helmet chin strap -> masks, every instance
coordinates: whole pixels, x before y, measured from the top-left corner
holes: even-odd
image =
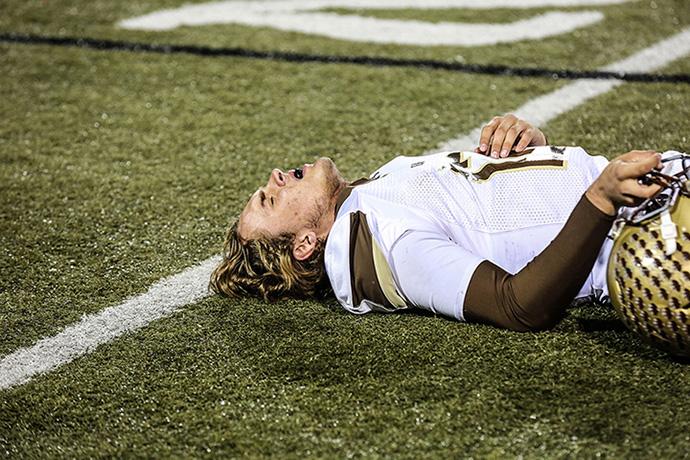
[[[660,225],[661,235],[665,242],[665,254],[670,257],[677,249],[677,244],[676,239],[678,234],[676,226],[671,217],[670,209],[665,209],[660,216],[661,227]]]

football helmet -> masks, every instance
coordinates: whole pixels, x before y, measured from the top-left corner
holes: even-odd
[[[690,357],[690,154],[675,153],[661,160],[665,163],[662,171],[670,172],[653,171],[639,179],[644,184],[655,183],[662,186],[662,190],[655,196],[645,201],[634,209],[627,209],[616,221],[612,235],[614,240],[607,268],[607,282],[611,302],[625,325],[648,343],[679,356]]]

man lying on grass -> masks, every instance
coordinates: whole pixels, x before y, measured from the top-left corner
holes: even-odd
[[[547,148],[545,134],[527,122],[509,115],[494,118],[482,131],[478,149],[473,153],[447,152],[428,156],[396,158],[365,179],[347,183],[328,157],[286,172],[274,168],[266,184],[252,195],[238,220],[228,230],[222,263],[213,272],[210,285],[215,292],[233,297],[253,296],[271,300],[286,298],[321,298],[333,292],[346,311],[360,314],[372,311],[391,312],[411,308],[424,309],[462,321],[484,323],[519,331],[538,331],[555,326],[573,299],[606,294],[606,265],[610,244],[605,239],[620,206],[632,206],[655,194],[660,186],[640,184],[639,177],[661,166],[659,154],[649,151],[631,151],[610,162],[602,157],[590,157],[582,148]]]

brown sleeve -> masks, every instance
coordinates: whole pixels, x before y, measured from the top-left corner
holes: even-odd
[[[489,324],[518,331],[533,331],[547,329],[554,326],[562,317],[566,306],[570,303],[583,285],[593,266],[615,216],[609,216],[598,209],[583,195],[564,226],[554,240],[537,256],[514,276],[489,261],[481,262],[472,276],[465,299],[464,311],[467,321]]]

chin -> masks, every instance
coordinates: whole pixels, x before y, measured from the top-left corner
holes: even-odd
[[[343,179],[333,160],[327,157],[321,157],[314,164],[316,170],[322,178],[327,190],[327,194],[334,194],[340,186],[343,181]]]
[[[315,162],[315,166],[322,171],[324,175],[329,179],[339,179],[341,176],[334,162],[330,158],[326,157],[321,157]]]

